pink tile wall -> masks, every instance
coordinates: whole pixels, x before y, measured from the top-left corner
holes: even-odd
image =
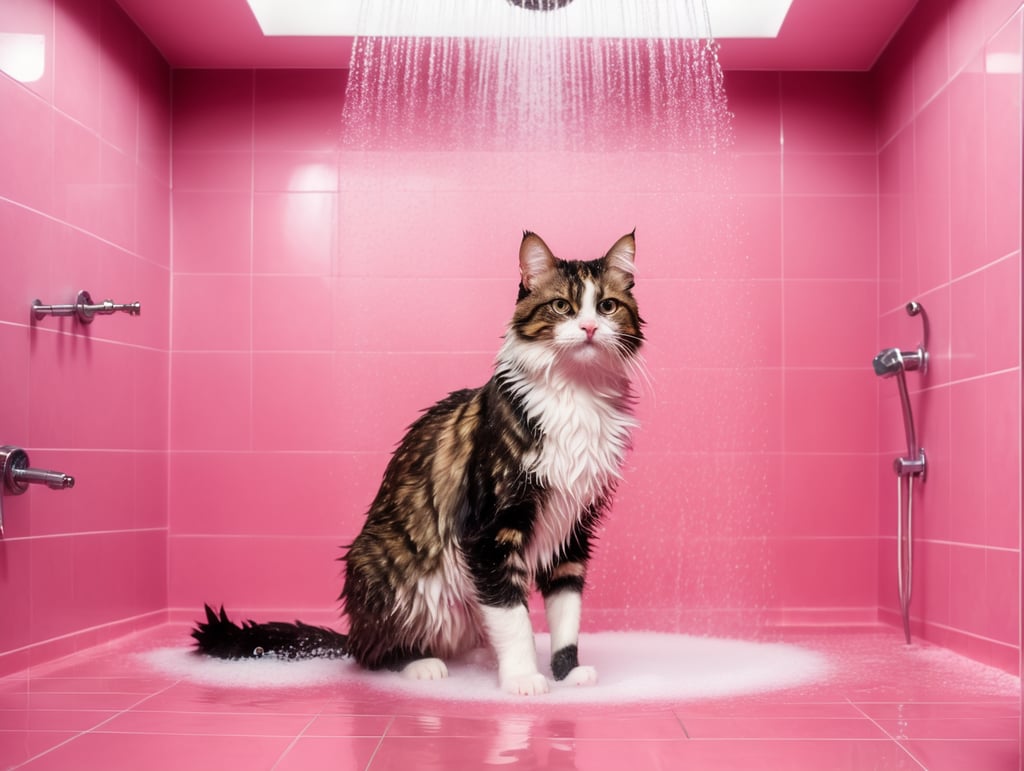
[[[41,57],[34,67],[0,72],[0,232],[4,234],[0,263],[0,360],[0,443],[25,447],[34,466],[61,470],[76,477],[75,489],[58,492],[34,487],[20,497],[4,497],[6,535],[0,542],[0,605],[5,609],[0,631],[0,672],[20,667],[41,656],[58,654],[151,618],[166,607],[166,532],[169,275],[169,75],[167,65],[114,4],[105,0],[22,0],[0,6],[0,32],[39,36]],[[141,301],[143,316],[100,318],[90,327],[52,318],[32,324],[29,311],[32,301],[71,303],[79,289],[89,289],[96,300]]]
[[[879,347],[916,345],[921,336],[918,319],[907,319],[901,305],[912,298],[925,304],[931,319],[931,367],[926,377],[910,377],[930,468],[915,508],[918,535],[913,616],[916,634],[1013,670],[1018,667],[1020,607],[1020,509],[1021,75],[1022,38],[1020,2],[950,2],[921,3],[876,69],[879,104],[880,223]],[[895,564],[895,482],[888,461],[904,452],[894,383],[879,383],[881,471],[879,477],[879,602],[883,618],[896,620]]]
[[[29,446],[35,461],[75,473],[80,483],[70,494],[41,491],[6,501],[11,532],[0,545],[5,606],[13,613],[0,649],[19,662],[40,642],[171,607],[194,610],[203,600],[268,612],[332,609],[340,584],[339,547],[355,535],[391,448],[418,411],[448,391],[484,381],[513,302],[516,246],[523,227],[538,230],[564,257],[595,257],[622,233],[637,227],[650,385],[642,385],[642,430],[593,566],[588,623],[747,633],[763,624],[859,622],[894,618],[891,454],[899,453],[900,432],[879,420],[898,408],[890,384],[877,382],[867,364],[880,346],[916,340],[917,328],[899,310],[910,296],[924,301],[932,318],[932,369],[915,397],[933,474],[921,492],[915,629],[926,636],[1011,668],[1019,647],[1020,20],[1011,2],[923,4],[872,76],[836,74],[727,73],[736,145],[713,165],[673,152],[612,153],[346,152],[339,149],[343,73],[301,71],[177,71],[169,94],[167,67],[115,8],[102,0],[23,0],[0,13],[4,27],[45,36],[44,76],[30,84],[0,74],[3,110],[22,119],[0,122],[6,172],[0,176],[0,218],[9,248],[0,289],[0,346],[8,366],[0,408],[1,439]],[[102,319],[88,331],[54,319],[32,327],[25,317],[32,296],[65,297],[86,284],[102,295],[138,297],[146,307],[142,319]],[[173,226],[167,213],[173,154]]]
[[[919,492],[916,633],[1013,670],[1017,666],[1020,595],[1020,13],[1015,0],[923,2],[871,76],[815,73],[727,73],[736,145],[714,164],[673,152],[610,153],[344,152],[339,145],[344,73],[306,71],[177,71],[171,84],[166,64],[114,4],[103,0],[19,0],[0,9],[1,31],[42,36],[42,75],[29,83],[0,72],[1,121],[0,228],[5,236],[0,306],[1,442],[27,446],[35,463],[76,474],[76,489],[5,498],[8,535],[0,544],[0,598],[11,622],[0,626],[0,668],[8,669],[143,622],[168,606],[195,610],[205,600],[265,612],[332,609],[340,584],[339,547],[356,533],[392,445],[419,410],[452,389],[483,382],[512,306],[519,231],[537,229],[563,256],[590,258],[636,226],[651,383],[641,387],[642,430],[593,566],[588,623],[748,634],[760,625],[851,622],[895,620],[892,456],[901,450],[892,382],[877,383],[867,363],[880,346],[916,342],[917,325],[900,311],[907,298],[922,299],[932,319],[932,367],[914,395],[932,474]],[[31,298],[67,302],[83,286],[98,296],[142,300],[142,319],[101,319],[87,330],[65,321],[28,322]]]
[[[340,586],[339,548],[356,534],[392,447],[419,411],[451,390],[484,382],[514,301],[521,229],[535,229],[564,257],[596,258],[623,233],[638,228],[641,303],[649,325],[647,357],[652,383],[642,388],[642,430],[595,560],[590,590],[591,622],[750,632],[750,622],[871,621],[877,613],[876,389],[869,364],[876,342],[877,203],[871,81],[864,75],[727,74],[737,144],[712,172],[685,153],[439,152],[411,146],[400,152],[349,152],[338,146],[344,78],[335,72],[174,72],[174,244],[170,456],[170,605],[193,612],[205,601],[264,611],[332,609]]]
[[[368,479],[379,472],[345,441],[343,428],[374,417],[364,404],[357,411],[337,397],[347,364],[334,349],[338,199],[337,123],[345,84],[343,72],[180,71],[174,72],[174,259],[170,413],[171,605],[198,608],[203,601],[276,608],[332,608],[338,592],[337,547],[351,535],[344,522],[373,491]]]

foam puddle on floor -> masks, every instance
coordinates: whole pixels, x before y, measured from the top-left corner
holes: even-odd
[[[600,681],[595,686],[583,687],[554,683],[550,694],[534,697],[547,703],[617,703],[692,700],[778,690],[824,679],[830,670],[826,656],[794,645],[642,632],[605,632],[580,635],[581,663],[596,667]],[[139,654],[149,667],[175,677],[212,686],[265,689],[306,687],[358,683],[375,690],[417,697],[459,701],[520,701],[524,698],[505,694],[498,688],[495,664],[485,655],[473,655],[462,661],[449,662],[449,678],[442,681],[419,682],[406,679],[395,673],[370,673],[347,659],[291,661],[264,659],[226,661],[201,657],[186,648],[162,648]],[[548,661],[550,644],[548,634],[536,635],[539,661]]]

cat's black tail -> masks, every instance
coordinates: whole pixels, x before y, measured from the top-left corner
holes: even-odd
[[[229,620],[222,606],[219,614],[205,604],[206,622],[198,622],[191,635],[196,641],[197,652],[222,659],[257,658],[266,656],[284,659],[339,658],[347,655],[347,636],[327,628],[308,625],[298,621],[291,623],[280,622],[258,623],[246,620],[240,626]]]

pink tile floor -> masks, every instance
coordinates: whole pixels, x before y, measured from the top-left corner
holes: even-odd
[[[542,700],[488,704],[435,701],[375,691],[368,685],[281,687],[260,690],[205,685],[156,671],[134,654],[160,647],[186,645],[187,627],[170,623],[0,680],[0,769],[273,769],[277,771],[331,769],[478,769],[501,765],[551,769],[814,769],[906,769],[936,771],[993,771],[1019,768],[1020,681],[936,647],[903,645],[895,628],[848,634],[810,635],[788,640],[827,655],[833,670],[825,680],[771,693],[655,703],[545,706]]]

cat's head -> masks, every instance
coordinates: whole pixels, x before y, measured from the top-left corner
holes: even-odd
[[[630,233],[617,240],[604,257],[589,261],[571,261],[558,259],[539,236],[527,230],[522,240],[519,257],[521,280],[517,302],[509,333],[519,348],[529,348],[550,361],[583,367],[600,366],[627,369],[643,341],[642,321],[632,290],[634,283],[635,236]]]

